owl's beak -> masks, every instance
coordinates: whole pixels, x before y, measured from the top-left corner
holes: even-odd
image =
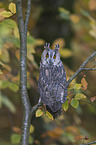
[[[53,63],[51,59],[49,59],[49,65],[52,65]]]

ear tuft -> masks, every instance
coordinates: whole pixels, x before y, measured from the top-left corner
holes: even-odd
[[[50,48],[50,43],[46,43],[44,46],[45,49],[48,48],[46,49]]]
[[[57,50],[58,52],[59,48],[59,44],[57,42],[57,46],[55,43],[55,50]]]

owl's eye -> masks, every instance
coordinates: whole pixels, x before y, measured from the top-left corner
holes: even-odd
[[[50,57],[49,56],[48,52],[46,55],[46,58]]]
[[[56,59],[56,55],[55,56],[54,54],[53,59]]]

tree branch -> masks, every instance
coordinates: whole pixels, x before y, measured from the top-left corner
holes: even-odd
[[[12,83],[16,85],[20,88],[20,87],[21,86],[16,83],[12,81],[8,78],[6,74],[4,74],[7,80]]]
[[[83,70],[89,70],[89,68],[84,68],[85,66],[88,62],[90,60],[96,55],[96,50],[94,53],[87,58],[79,68],[75,73],[73,76],[71,76],[67,83],[67,87],[75,77]],[[93,68],[90,69],[93,70]]]
[[[27,91],[27,73],[26,68],[27,52],[27,33],[28,25],[29,17],[31,6],[31,0],[28,0],[27,12],[26,15],[25,24],[24,24],[22,11],[22,7],[21,0],[16,0],[17,16],[19,30],[20,40],[20,81],[21,93],[21,97],[23,108],[24,116],[23,114],[22,130],[21,141],[21,145],[28,145],[29,141],[29,132],[31,121],[31,111],[30,111],[32,107],[31,107],[28,94]]]
[[[83,145],[87,145],[96,144],[96,141],[92,141],[94,142],[86,143],[81,144]]]

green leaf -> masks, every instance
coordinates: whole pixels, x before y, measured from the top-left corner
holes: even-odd
[[[27,38],[27,43],[29,44],[33,44],[37,41],[30,35],[28,35]]]
[[[67,110],[69,106],[68,100],[67,99],[65,103],[63,103],[63,107],[64,111],[68,111]]]
[[[10,88],[13,92],[17,92],[19,89],[19,87],[17,85],[10,82],[8,83],[10,83],[8,87],[9,87],[9,90]]]
[[[4,89],[8,87],[9,82],[4,80],[0,80],[0,89]]]
[[[52,115],[47,111],[46,110],[46,115],[49,119],[54,120]]]
[[[2,11],[0,14],[1,15],[4,17],[8,17],[12,16],[12,13],[9,11]]]
[[[90,14],[86,11],[83,9],[81,9],[82,16],[83,15],[86,17],[90,17]]]
[[[12,3],[9,4],[9,9],[14,15],[16,12],[16,7],[15,3],[10,2]]]
[[[2,99],[2,104],[3,104],[13,113],[17,112],[16,111],[16,109],[14,105],[7,97],[4,96],[0,96],[2,97],[1,101]],[[1,94],[0,93],[0,95],[1,95]]]
[[[79,104],[79,101],[76,99],[74,97],[71,101],[71,103],[72,107],[77,108]]]
[[[34,141],[32,136],[30,134],[29,137],[29,144],[32,144],[33,142]]]
[[[16,144],[20,143],[21,136],[22,135],[18,134],[15,133],[11,135],[11,142],[12,144]]]
[[[43,111],[41,109],[37,109],[36,113],[36,117],[39,117],[43,115]]]
[[[87,97],[85,95],[81,93],[77,93],[75,97],[75,99],[79,100]]]
[[[17,27],[17,25],[15,21],[11,19],[5,19],[7,20],[3,20],[2,23],[4,26],[5,24],[5,27],[9,28],[13,28]]]
[[[67,10],[61,7],[59,9],[61,18],[68,20],[70,20],[70,12]]]

